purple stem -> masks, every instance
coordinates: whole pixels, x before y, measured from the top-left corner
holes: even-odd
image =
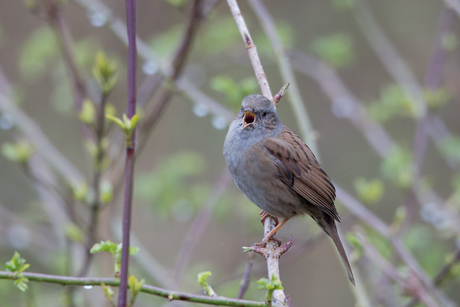
[[[443,36],[451,30],[454,18],[454,15],[452,11],[446,7],[443,7],[440,17],[431,56],[429,60],[424,82],[425,88],[430,91],[436,91],[439,87],[441,76],[443,66],[444,66],[446,54],[442,41]],[[414,157],[415,175],[415,180],[419,180],[423,175],[423,169],[425,161],[428,144],[428,122],[431,116],[430,110],[427,110],[425,116],[419,119],[415,128],[412,152]],[[408,211],[408,215],[409,219],[406,222],[405,228],[416,213],[416,197],[413,191],[409,190],[406,197],[405,206]]]
[[[123,232],[122,239],[123,243],[121,264],[120,285],[118,301],[118,307],[126,307],[127,295],[127,285],[129,261],[129,245],[132,204],[133,184],[134,159],[135,147],[135,130],[131,139],[131,146],[126,148],[125,181],[125,190],[123,216]],[[136,67],[137,63],[136,36],[136,0],[125,0],[126,5],[128,44],[128,112],[128,118],[132,118],[136,110]]]
[[[452,27],[453,21],[453,12],[444,6],[440,17],[438,27],[432,52],[428,65],[424,83],[425,88],[429,90],[434,91],[438,89],[440,81],[442,69],[445,61],[446,52],[442,44],[443,35],[449,32]],[[426,126],[426,120],[429,116],[428,113],[425,117],[419,120],[414,138],[413,150],[414,154],[414,159],[417,167],[416,171],[418,176],[422,173],[425,155],[428,143],[428,136]]]

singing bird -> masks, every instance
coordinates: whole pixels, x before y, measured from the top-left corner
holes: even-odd
[[[335,189],[330,179],[308,146],[303,142],[301,138],[281,123],[273,103],[266,97],[259,95],[250,95],[243,99],[241,108],[235,119],[230,125],[224,144],[223,152],[229,170],[236,186],[251,201],[264,211],[263,217],[270,216],[281,219],[280,223],[268,234],[264,237],[262,244],[266,243],[275,233],[278,229],[294,216],[306,214],[310,215],[323,230],[331,237],[337,248],[347,271],[349,280],[355,285],[353,274],[343,246],[338,235],[335,221],[340,222],[340,218],[334,204],[335,196]]]

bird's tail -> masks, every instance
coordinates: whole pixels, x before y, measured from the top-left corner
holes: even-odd
[[[324,213],[323,215],[326,223],[328,227],[328,231],[326,231],[328,234],[332,239],[336,246],[338,250],[342,260],[346,268],[349,280],[351,281],[354,286],[355,282],[351,267],[348,260],[346,253],[339,237],[337,229],[335,223],[334,219],[327,214]]]

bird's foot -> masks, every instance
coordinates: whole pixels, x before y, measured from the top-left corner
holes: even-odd
[[[281,241],[278,239],[272,236],[267,242],[255,243],[250,247],[243,247],[244,252],[247,252],[252,251],[257,253],[261,255],[265,258],[267,259],[268,256],[271,255],[279,258],[282,255],[290,249],[294,242],[293,237],[291,234],[288,242],[281,246]],[[278,243],[278,247],[274,247],[266,246],[266,244],[270,239],[274,240]]]
[[[271,233],[271,232],[267,234],[262,241],[263,242],[257,243],[255,243],[251,246],[264,247],[265,247],[268,242],[269,241],[271,240],[277,242],[279,247],[283,241],[279,239],[274,236],[274,233]]]
[[[260,218],[262,224],[264,224],[265,219],[270,216],[268,213],[263,210],[261,210],[259,214],[260,214],[261,218],[261,220]],[[275,228],[279,223],[279,222],[277,218],[273,217],[272,218],[274,219],[275,223]]]

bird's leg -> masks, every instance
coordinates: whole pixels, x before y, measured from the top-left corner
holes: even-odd
[[[269,240],[273,238],[277,240],[275,241],[279,241],[278,239],[274,238],[274,234],[290,219],[288,218],[284,218],[280,224],[279,222],[277,226],[266,235],[265,236],[261,243],[263,245],[265,245]]]
[[[261,218],[261,223],[264,224],[265,219],[270,216],[268,213],[263,210],[261,210],[259,214],[260,214]],[[278,219],[274,217],[271,218],[273,218],[275,222],[275,226],[277,226],[279,223]]]

